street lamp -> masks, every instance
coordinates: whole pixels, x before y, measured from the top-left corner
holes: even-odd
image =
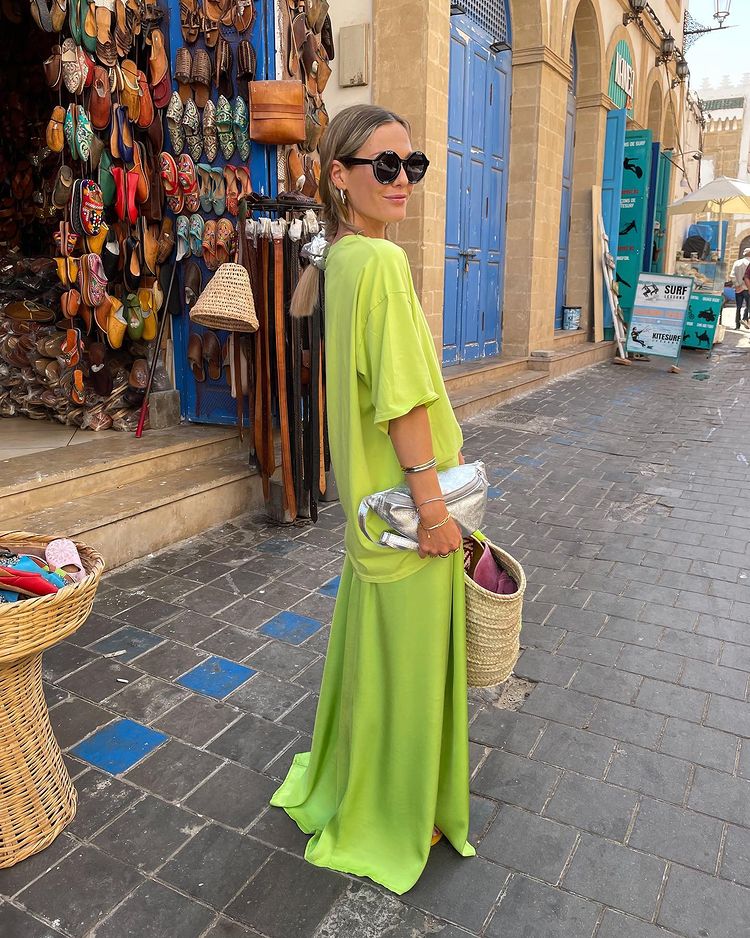
[[[685,11],[684,18],[684,27],[683,31],[685,50],[689,49],[700,36],[725,28],[725,20],[729,17],[732,0],[714,0],[714,10],[713,17],[716,21],[718,25],[713,27],[704,26],[695,19],[688,10]]]
[[[712,17],[717,20],[719,24],[719,28],[722,28],[725,20],[730,15],[731,0],[714,0],[715,11]]]
[[[677,60],[675,68],[676,76],[671,83],[671,87],[674,88],[683,82],[689,75],[689,67],[687,61],[681,57]]]
[[[665,64],[671,60],[675,53],[676,43],[674,38],[671,33],[671,32],[662,37],[660,44],[660,52],[656,59],[656,65]]]
[[[627,26],[630,23],[634,21],[641,22],[641,17],[647,5],[647,0],[629,0],[630,11],[623,13],[623,25]]]

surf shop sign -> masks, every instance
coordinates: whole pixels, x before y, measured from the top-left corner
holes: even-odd
[[[616,108],[627,108],[628,116],[632,117],[633,102],[635,89],[635,71],[629,46],[625,40],[620,40],[615,49],[611,64],[608,93]]]

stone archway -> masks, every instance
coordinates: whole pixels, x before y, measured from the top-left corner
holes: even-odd
[[[591,291],[592,287],[592,218],[591,191],[601,180],[607,111],[603,95],[606,85],[606,75],[602,27],[597,6],[590,0],[579,0],[578,4],[572,4],[568,12],[569,16],[564,26],[565,55],[569,55],[571,44],[575,41],[577,55],[576,132],[573,156],[573,174],[570,223],[570,243],[576,246],[570,253],[567,278],[566,303],[582,307],[582,328],[587,331],[592,321]]]
[[[663,98],[659,74],[657,74],[654,79],[647,99],[646,128],[651,130],[654,142],[661,142],[663,131]]]

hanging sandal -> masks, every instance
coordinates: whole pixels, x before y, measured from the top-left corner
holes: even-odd
[[[230,160],[235,150],[235,145],[233,132],[232,113],[230,103],[224,95],[220,95],[217,101],[216,110],[216,123],[220,147],[225,160]]]
[[[58,153],[63,151],[65,144],[65,139],[63,127],[65,116],[65,109],[59,105],[54,107],[46,131],[46,141],[47,145],[51,151]]]
[[[226,218],[222,218],[217,222],[216,233],[216,257],[219,266],[224,263],[229,263],[232,259],[234,255],[236,247],[236,236],[234,224]]]
[[[204,108],[210,96],[211,78],[211,61],[207,51],[200,49],[195,52],[192,63],[192,67],[189,80],[195,97],[195,105],[200,109]]]
[[[201,20],[201,28],[207,48],[215,48],[220,37],[220,21],[217,19],[212,19],[204,15]]]
[[[201,25],[201,17],[196,0],[181,0],[180,5],[180,19],[182,35],[185,42],[191,44],[197,41]]]
[[[257,57],[253,46],[246,40],[242,40],[238,45],[237,49],[238,69],[237,77],[240,82],[249,82],[255,80],[257,65]]]
[[[205,222],[203,234],[203,260],[209,270],[214,271],[218,268],[219,264],[216,252],[217,222],[213,220]]]
[[[160,172],[161,178],[164,184],[165,193],[169,207],[175,214],[179,214],[183,208],[184,198],[179,182],[177,164],[171,154],[162,151],[159,158]]]
[[[204,367],[203,344],[201,336],[196,333],[191,333],[189,337],[187,353],[187,359],[196,382],[201,382],[205,381],[205,372]]]
[[[189,213],[193,213],[198,211],[200,207],[199,187],[196,175],[195,166],[191,157],[187,154],[182,154],[178,160],[178,180],[184,196],[184,204],[185,210]]]
[[[203,136],[203,147],[206,158],[209,164],[213,163],[216,157],[218,149],[218,141],[216,125],[216,107],[213,101],[209,99],[206,103],[203,112],[202,130]]]
[[[189,231],[190,221],[186,215],[182,214],[177,217],[175,224],[175,228],[177,241],[177,247],[176,260],[179,261],[186,257],[190,256],[191,250],[189,235]]]
[[[192,99],[188,99],[185,105],[183,113],[182,124],[187,148],[190,155],[194,162],[199,161],[202,151],[202,139],[200,133],[200,117],[196,104]]]
[[[126,297],[124,303],[124,313],[127,326],[127,332],[128,338],[134,341],[140,340],[143,335],[143,325],[144,327],[143,314],[137,294],[130,292]]]
[[[111,117],[112,103],[109,77],[106,70],[100,66],[95,66],[94,77],[89,98],[89,113],[92,126],[97,130],[104,131],[109,125]]]
[[[166,54],[163,34],[159,28],[152,30],[147,40],[151,46],[151,53],[149,59],[149,74],[154,104],[157,108],[165,107],[171,96],[171,77],[168,58]]]
[[[210,171],[213,179],[212,196],[212,202],[213,210],[217,216],[223,215],[226,208],[226,188],[223,171],[221,167],[215,167]]]
[[[178,90],[179,96],[183,103],[192,95],[191,81],[192,63],[192,57],[190,51],[185,46],[177,50],[175,61],[174,77],[178,84]]]
[[[205,225],[203,218],[200,214],[196,213],[191,216],[189,223],[189,237],[190,253],[197,257],[201,257],[203,253],[203,236]]]
[[[226,164],[223,171],[225,190],[225,203],[226,211],[235,216],[239,214],[239,190],[235,167]]]
[[[245,100],[239,95],[235,97],[232,106],[232,118],[234,138],[238,154],[242,163],[247,163],[250,155],[250,143],[248,135],[248,124],[249,120],[247,106]]]
[[[212,168],[209,164],[199,163],[196,167],[199,180],[200,205],[201,211],[209,214],[212,210],[212,191],[213,185]]]
[[[157,264],[164,264],[171,255],[175,245],[175,239],[173,231],[173,221],[168,217],[163,220],[159,236],[158,243]]]
[[[174,92],[171,97],[166,113],[166,119],[171,145],[175,155],[181,154],[185,145],[185,133],[182,121],[184,113],[184,107],[183,102],[178,92]]]

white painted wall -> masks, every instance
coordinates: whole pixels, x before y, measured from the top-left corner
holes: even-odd
[[[363,23],[372,23],[372,0],[330,0],[330,13],[336,48],[336,57],[332,65],[333,72],[326,87],[324,96],[327,109],[331,117],[344,108],[355,104],[372,103],[372,47],[370,51],[370,83],[365,86],[340,88],[338,67],[340,62],[339,49],[339,31],[341,27]]]

